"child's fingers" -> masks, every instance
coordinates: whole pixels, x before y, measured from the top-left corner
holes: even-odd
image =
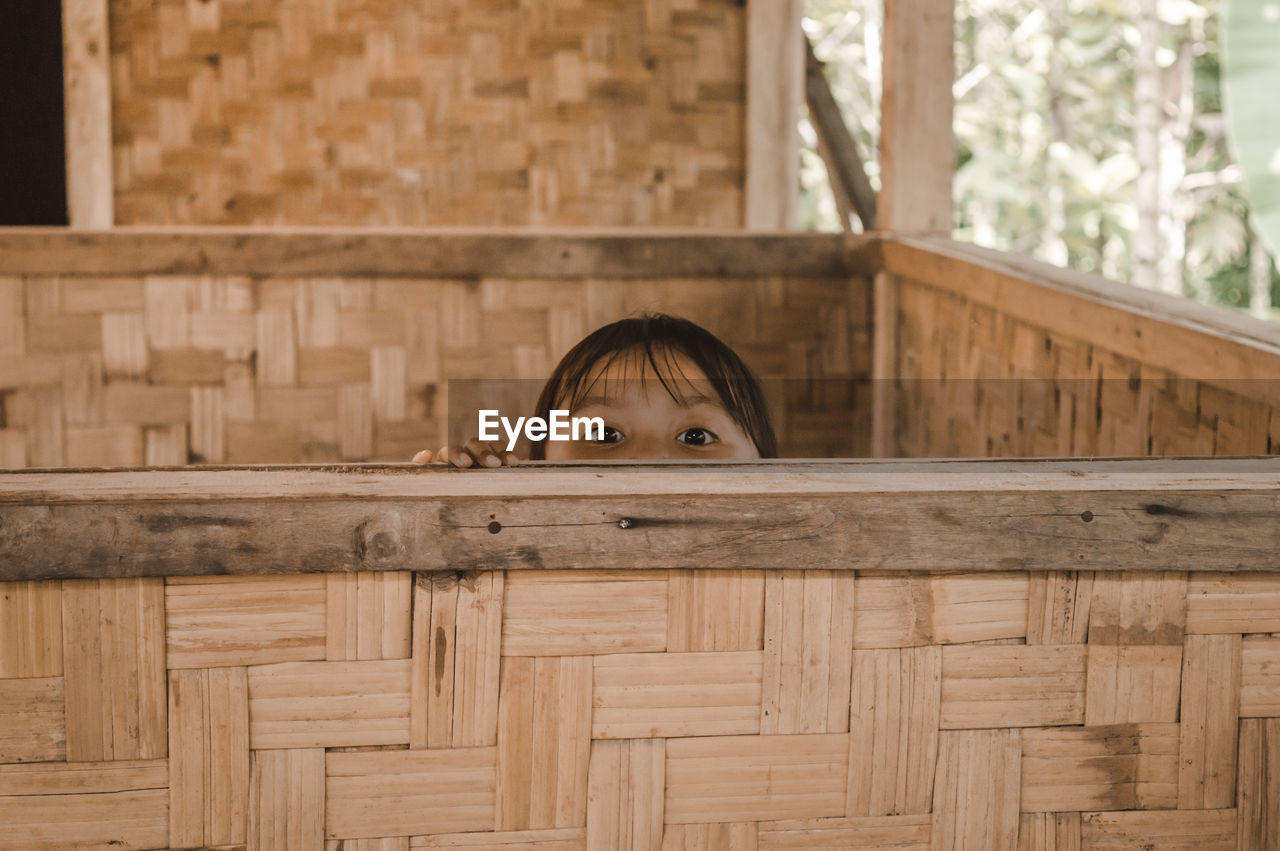
[[[508,466],[516,466],[519,462],[518,456],[513,452],[508,451],[504,453],[503,459],[505,464]]]
[[[482,466],[491,467],[501,466],[502,460],[491,445],[483,442],[477,438],[473,438],[467,441],[465,449],[476,462]]]
[[[457,467],[470,467],[474,460],[460,447],[452,447],[446,446],[442,448],[435,454],[434,463],[442,465],[451,465]]]
[[[414,455],[411,463],[420,464],[427,464],[431,462],[433,454],[430,450],[423,450]]]

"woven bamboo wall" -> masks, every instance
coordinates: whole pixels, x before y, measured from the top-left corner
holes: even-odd
[[[49,277],[0,278],[0,467],[315,462],[366,460],[408,461],[417,450],[445,443],[445,379],[545,379],[566,350],[599,325],[647,308],[684,315],[724,337],[762,377],[798,380],[767,383],[784,454],[810,457],[866,455],[870,397],[863,382],[870,370],[869,288],[843,279],[485,280],[214,276]]]
[[[760,849],[833,847],[915,849],[1274,849],[1280,806],[1280,639],[1280,579],[1269,575],[1097,572],[915,575],[835,571],[675,571],[498,571],[465,575],[384,573],[9,583],[0,600],[0,847],[187,848],[226,845],[298,849],[515,848]]]
[[[534,0],[530,2],[384,0],[376,3],[323,0],[163,0],[151,3],[109,0],[116,224],[443,224],[688,225],[734,227],[743,223],[745,24],[744,4],[727,0]]]
[[[1082,299],[1074,301],[1010,274],[993,275],[987,268],[939,256],[925,275],[910,275],[911,255],[896,278],[894,454],[907,457],[1026,457],[1258,455],[1275,453],[1280,443],[1280,357],[1274,347],[1232,338],[1220,328],[1193,330],[1178,312],[1181,305],[1161,305],[1167,318],[1153,319]],[[1120,285],[1109,286],[1123,297]]]

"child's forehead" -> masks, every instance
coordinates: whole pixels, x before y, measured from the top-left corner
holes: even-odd
[[[678,350],[654,348],[652,360],[644,350],[636,348],[621,352],[594,365],[586,373],[586,384],[602,381],[611,382],[624,380],[641,382],[652,381],[656,383],[663,381],[670,383],[703,382],[708,380],[706,374],[691,358]]]

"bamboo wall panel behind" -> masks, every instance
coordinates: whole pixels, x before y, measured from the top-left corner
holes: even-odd
[[[1158,594],[1129,594],[1123,583],[1063,573],[1054,621],[1082,626],[1047,633],[1040,624],[1043,594],[986,594],[983,589],[1027,587],[1026,573],[924,575],[914,614],[928,624],[944,623],[957,598],[981,597],[994,622],[1023,624],[1012,636],[958,642],[908,630],[859,629],[858,620],[884,616],[857,603],[888,588],[883,573],[827,570],[712,575],[742,592],[721,607],[711,600],[665,605],[690,593],[690,570],[586,573],[608,610],[610,595],[636,596],[646,635],[669,636],[691,621],[762,624],[763,644],[746,649],[632,651],[581,640],[601,624],[589,619],[568,647],[534,656],[530,644],[501,645],[504,618],[530,619],[532,600],[577,594],[561,571],[393,574],[370,588],[381,606],[352,604],[347,594],[265,592],[274,578],[211,577],[160,582],[68,580],[53,587],[64,603],[21,615],[32,627],[67,622],[55,670],[0,678],[0,848],[124,847],[329,849],[482,848],[596,849],[887,848],[983,849],[1275,848],[1280,840],[1280,676],[1280,639],[1212,614],[1280,593],[1280,578],[1260,574],[1243,583],[1204,573],[1157,577]],[[230,656],[200,655],[168,609],[189,604],[192,588],[233,623],[243,623],[248,600],[287,623],[308,611],[311,647],[324,651],[325,620],[337,616],[356,635],[397,635],[387,624],[410,623],[409,657],[276,662],[232,647]],[[123,697],[149,689],[146,662],[161,703],[148,714],[121,718]],[[1191,632],[1113,629],[1186,609]],[[796,632],[776,620],[797,608],[824,615]],[[96,670],[102,699],[77,698],[74,683]],[[147,594],[151,628],[127,618],[138,595]],[[561,642],[572,605],[548,633]],[[1098,631],[1087,627],[1096,612],[1110,613]],[[0,590],[11,596],[32,587],[13,582]],[[277,646],[280,636],[262,628],[264,645]],[[623,635],[636,624],[617,608]],[[17,640],[2,620],[5,647]]]
[[[1102,316],[1102,306],[1079,303],[1071,331],[1055,327],[1057,316],[1043,325],[1027,318],[1039,303],[1031,283],[1005,298],[1018,302],[1009,312],[909,277],[898,279],[897,352],[892,454],[904,457],[992,457],[1167,456],[1272,454],[1280,444],[1280,386],[1271,378],[1222,376],[1223,367],[1211,357],[1200,362],[1171,352],[1184,344],[1173,342],[1159,323],[1130,316],[1122,321]],[[1144,357],[1115,352],[1123,335],[1135,340]],[[1260,350],[1250,353],[1261,375],[1275,359],[1271,353]],[[1216,353],[1219,340],[1206,332],[1199,342],[1208,353]],[[964,264],[953,261],[955,280],[966,280]],[[1178,370],[1157,364],[1174,359],[1184,362]]]
[[[528,414],[542,383],[569,347],[603,324],[649,309],[677,313],[707,327],[739,352],[762,380],[784,456],[847,457],[868,454],[870,354],[869,291],[861,279],[731,279],[575,280],[243,277],[221,276],[62,277],[0,278],[0,313],[12,327],[0,326],[0,467],[115,466],[409,460],[418,450],[444,445],[448,428],[448,380],[500,379],[501,407]],[[324,639],[360,655],[362,637],[334,632]],[[356,583],[352,605],[374,605]],[[730,638],[707,636],[679,640],[710,641],[713,650]]]
[[[736,227],[742,223],[744,186],[745,14],[741,4],[712,0],[601,3],[561,0],[515,3],[390,1],[373,4],[224,0],[147,3],[110,0],[111,89],[115,174],[115,219],[118,224],[685,225]]]

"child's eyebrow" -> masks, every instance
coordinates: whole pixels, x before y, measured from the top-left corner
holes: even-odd
[[[678,405],[683,408],[691,408],[705,404],[723,409],[723,405],[719,399],[702,394],[697,394],[676,399]],[[595,395],[585,397],[578,402],[577,409],[595,406],[608,408],[612,406],[610,400],[602,396]]]

